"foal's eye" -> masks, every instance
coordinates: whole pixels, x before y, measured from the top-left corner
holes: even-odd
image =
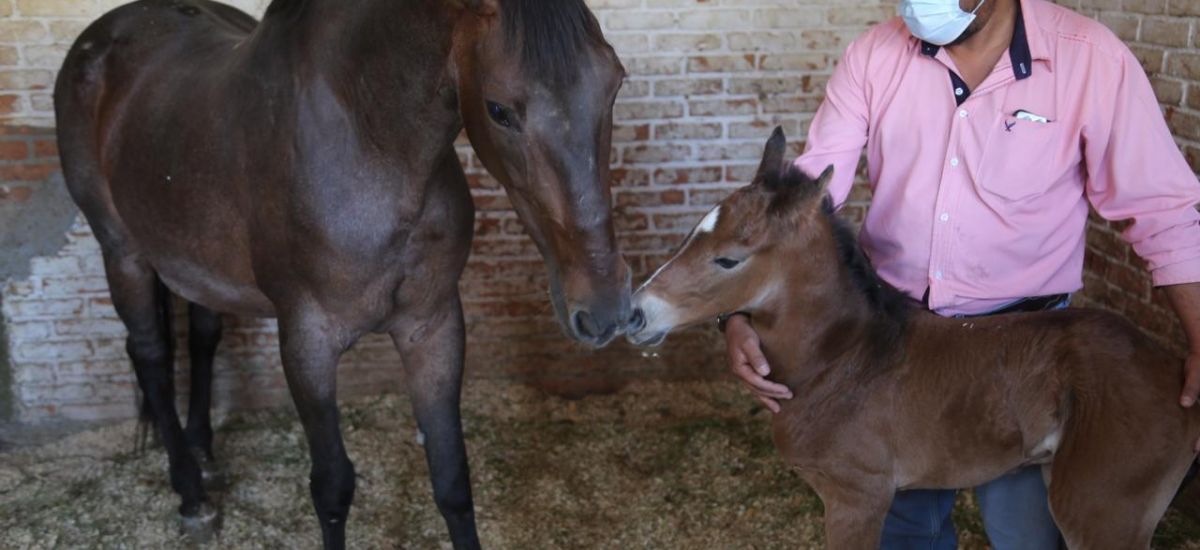
[[[503,127],[512,129],[516,127],[515,116],[511,109],[500,104],[491,101],[487,101],[487,107],[489,116],[498,124]]]
[[[715,260],[715,263],[723,269],[729,270],[735,268],[742,262],[727,258],[719,258]]]

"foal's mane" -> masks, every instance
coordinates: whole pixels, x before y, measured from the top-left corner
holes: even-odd
[[[847,267],[852,282],[865,296],[873,311],[891,320],[903,322],[912,308],[911,299],[904,293],[880,278],[862,250],[855,234],[846,221],[835,214],[832,199],[826,196],[823,202],[823,210],[830,221],[835,241],[843,263]]]
[[[832,200],[821,182],[810,177],[792,163],[785,168],[768,176],[764,183],[776,194],[768,211],[779,213],[798,202],[821,200],[820,213],[828,223],[841,266],[845,266],[852,288],[864,298],[870,311],[862,332],[848,334],[840,330],[833,330],[823,345],[828,346],[826,353],[866,369],[865,374],[879,374],[896,364],[897,354],[903,354],[902,340],[906,332],[908,317],[913,307],[906,295],[879,277],[861,248],[854,232],[846,221],[836,215]]]
[[[522,65],[525,69],[558,83],[572,83],[578,74],[577,55],[590,45],[608,46],[599,24],[583,0],[500,0],[503,27],[507,43],[512,47],[519,47],[521,51]]]
[[[902,324],[912,308],[911,301],[907,295],[882,279],[871,265],[858,242],[856,235],[847,222],[836,214],[832,199],[816,180],[807,175],[794,164],[789,164],[776,178],[768,178],[767,185],[772,186],[779,192],[799,193],[796,198],[801,200],[814,198],[817,194],[822,194],[821,210],[829,222],[841,262],[846,267],[852,284],[866,299],[873,312],[884,319]]]

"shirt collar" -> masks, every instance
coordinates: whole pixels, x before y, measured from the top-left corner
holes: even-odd
[[[1050,61],[1041,31],[1032,15],[1037,6],[1026,4],[1034,4],[1037,0],[1021,0],[1017,6],[1017,17],[1014,27],[1012,42],[1009,48],[1009,53],[1013,72],[1016,80],[1023,80],[1033,75],[1033,60]],[[935,57],[942,47],[921,40],[921,51],[924,56]]]

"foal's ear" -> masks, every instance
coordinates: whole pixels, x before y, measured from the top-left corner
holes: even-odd
[[[835,173],[835,166],[830,163],[817,179],[815,183],[817,188],[818,195],[823,197],[827,194],[829,186]]]
[[[783,166],[787,145],[787,141],[784,131],[781,126],[777,126],[771,136],[766,145],[763,158],[753,183],[773,185],[778,181]]]
[[[806,218],[817,213],[826,206],[828,195],[828,187],[834,174],[834,167],[830,164],[816,180],[808,176],[796,165],[792,164],[788,166],[778,178],[777,182],[768,187],[771,198],[767,213],[779,216]]]

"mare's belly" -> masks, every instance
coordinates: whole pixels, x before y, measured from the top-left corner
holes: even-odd
[[[229,277],[224,274],[208,269],[205,265],[192,261],[182,260],[161,260],[156,262],[151,260],[163,282],[176,294],[191,302],[195,302],[215,311],[246,317],[276,317],[274,305],[255,285]]]
[[[137,253],[148,261],[168,287],[181,297],[219,312],[245,316],[262,317],[274,316],[274,307],[258,287],[253,271],[247,222],[219,185],[189,177],[184,173],[150,180],[128,181],[113,185],[114,203]]]

